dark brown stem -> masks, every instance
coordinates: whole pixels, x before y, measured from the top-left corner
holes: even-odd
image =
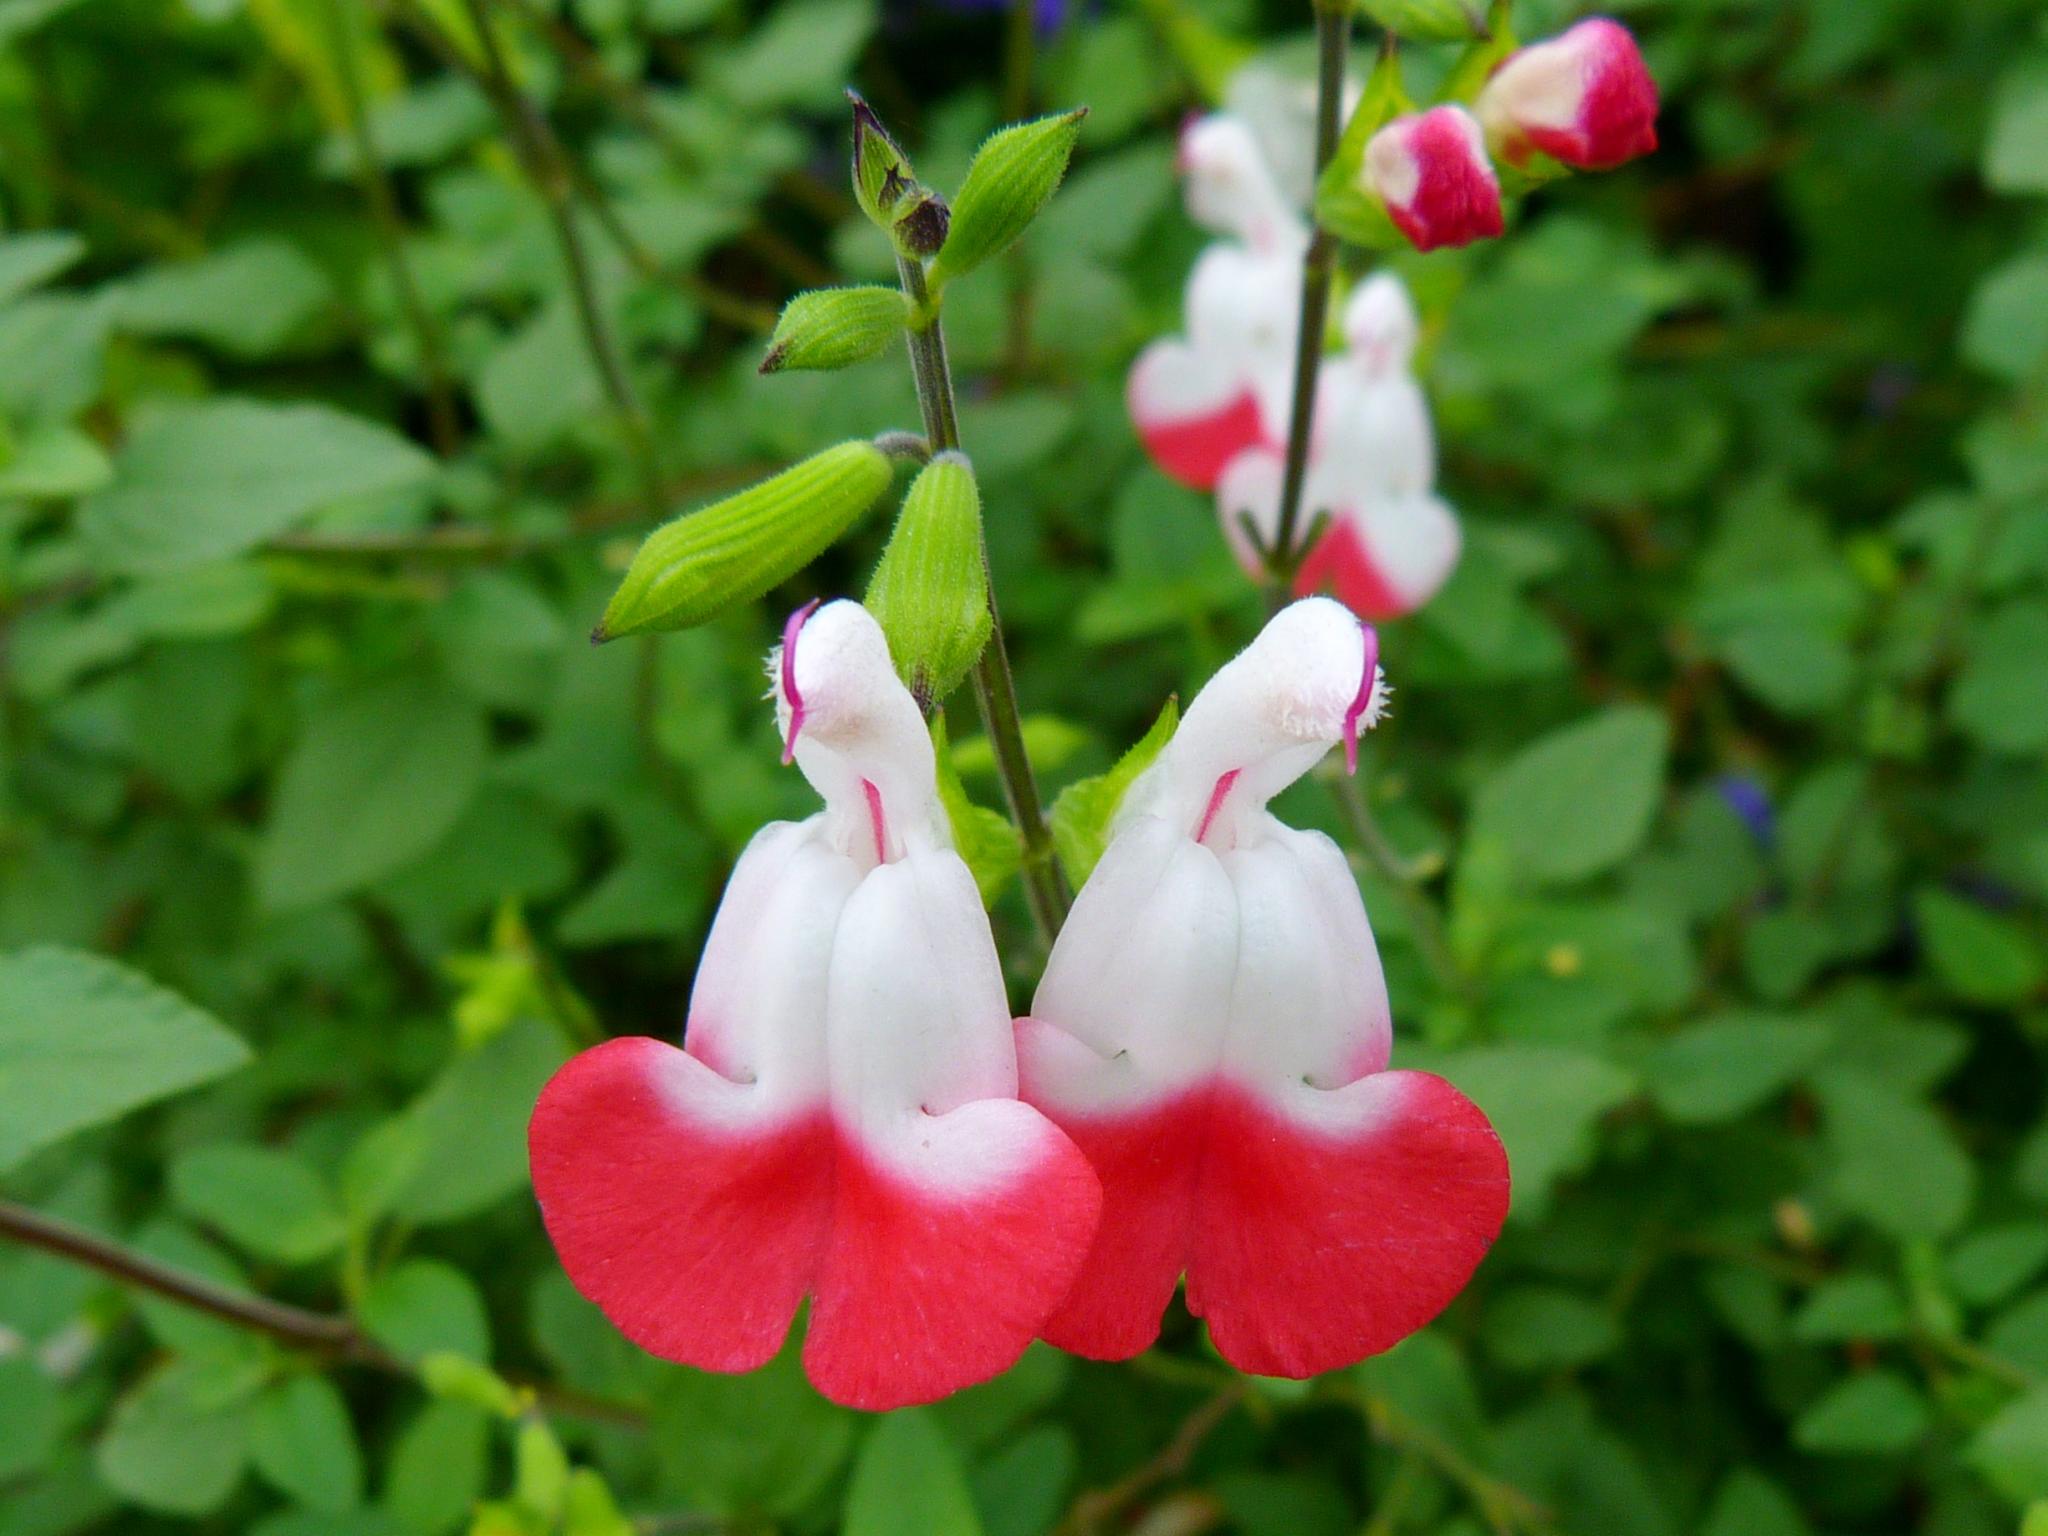
[[[1239,1381],[1222,1388],[1192,1410],[1157,1453],[1115,1483],[1079,1495],[1056,1530],[1054,1536],[1091,1536],[1106,1530],[1138,1500],[1184,1472],[1203,1443],[1245,1397],[1249,1384]]]
[[[416,1375],[412,1366],[368,1336],[348,1317],[315,1312],[234,1289],[169,1265],[64,1220],[10,1202],[0,1201],[0,1239],[64,1258],[110,1278],[228,1322],[267,1335],[292,1348],[409,1379]],[[576,1389],[506,1377],[527,1389],[546,1407],[564,1414],[633,1427],[645,1427],[645,1413],[636,1406],[609,1401]]]

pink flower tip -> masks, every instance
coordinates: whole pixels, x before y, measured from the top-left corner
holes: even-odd
[[[1497,69],[1475,106],[1495,153],[1518,167],[1539,153],[1578,169],[1605,170],[1655,150],[1659,94],[1632,33],[1615,21],[1597,17],[1582,21],[1557,37],[1516,52]]]
[[[1443,105],[1393,120],[1371,138],[1365,152],[1361,178],[1367,191],[1379,199],[1400,231],[1420,252],[1459,246],[1503,234],[1504,222],[1501,192],[1478,121],[1461,106]]]
[[[796,680],[795,662],[797,641],[804,624],[821,605],[821,599],[814,598],[791,614],[785,625],[779,655],[779,685],[788,708],[788,718],[781,762],[785,767],[793,761],[796,741],[803,727],[805,716],[805,705]]]

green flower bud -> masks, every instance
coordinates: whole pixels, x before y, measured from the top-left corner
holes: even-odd
[[[682,629],[706,622],[734,604],[754,600],[807,565],[848,530],[873,506],[892,481],[892,459],[869,441],[853,441],[834,446],[734,496],[661,526],[643,542],[592,637],[596,643],[633,633]]]
[[[863,98],[849,90],[848,95],[853,107],[852,183],[857,202],[870,219],[885,230],[891,226],[894,212],[905,195],[916,185],[915,174],[908,159]]]
[[[550,1522],[558,1518],[561,1512],[570,1472],[567,1456],[558,1438],[544,1420],[533,1418],[521,1425],[515,1444],[515,1498],[519,1504]]]
[[[835,370],[870,359],[880,354],[906,327],[909,307],[900,289],[878,286],[857,286],[813,290],[796,294],[783,309],[759,370],[763,375],[785,370]]]
[[[1086,107],[1069,112],[1007,127],[989,138],[978,152],[954,201],[952,226],[931,273],[934,286],[970,271],[1005,250],[1021,235],[1055,192],[1069,165]]]
[[[434,1396],[471,1405],[497,1417],[514,1418],[524,1410],[525,1403],[518,1391],[488,1367],[451,1351],[437,1351],[424,1356],[419,1367],[422,1382]]]
[[[897,670],[923,706],[944,698],[978,660],[990,634],[978,491],[970,464],[964,455],[949,451],[938,454],[913,482],[867,594],[866,606],[885,631]]]

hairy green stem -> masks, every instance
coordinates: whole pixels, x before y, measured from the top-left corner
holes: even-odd
[[[1304,557],[1308,540],[1296,540],[1307,470],[1308,452],[1325,341],[1336,254],[1335,239],[1317,223],[1304,257],[1291,412],[1277,525],[1268,561],[1273,586],[1285,591]],[[1318,59],[1315,166],[1318,177],[1334,155],[1340,132],[1344,78],[1351,24],[1349,5],[1318,3],[1316,12]]]
[[[1070,900],[1024,742],[1017,695],[991,575],[984,532],[981,551],[991,635],[972,673],[977,701],[1012,817],[1023,841],[1022,875],[1027,901],[1042,938],[1050,945],[1064,919]],[[907,339],[928,442],[934,452],[961,448],[956,404],[941,323],[932,302],[920,263],[899,255],[899,277],[916,317]]]

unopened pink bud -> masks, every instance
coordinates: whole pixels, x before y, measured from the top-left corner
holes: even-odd
[[[1362,172],[1366,189],[1381,200],[1396,226],[1420,251],[1460,246],[1504,232],[1500,186],[1485,149],[1484,136],[1476,119],[1462,107],[1446,105],[1396,119],[1377,132],[1366,147]]]
[[[1479,98],[1476,109],[1493,149],[1508,163],[1520,166],[1536,152],[1581,169],[1609,169],[1657,148],[1658,93],[1633,36],[1624,26],[1604,18],[1591,18],[1551,40],[1518,51],[1500,66]]]

